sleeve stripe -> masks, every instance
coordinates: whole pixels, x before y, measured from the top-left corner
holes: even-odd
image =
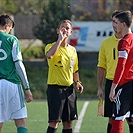
[[[17,61],[13,61],[16,62],[23,61],[21,60],[15,60]]]

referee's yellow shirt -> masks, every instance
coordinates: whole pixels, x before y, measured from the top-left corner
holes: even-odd
[[[51,59],[47,59],[49,68],[48,75],[48,79],[47,84],[53,84],[65,86],[70,86],[73,82],[73,73],[75,73],[78,69],[78,59],[76,50],[73,46],[69,45],[66,47],[64,47],[60,46],[58,50],[55,54],[53,58]],[[46,53],[54,44],[55,43],[53,43],[46,45],[45,50],[45,55]]]
[[[103,41],[100,48],[98,60],[98,64],[97,67],[101,67],[105,69],[106,69],[106,79],[113,80],[115,71],[117,65],[118,57],[118,50],[117,48],[119,40],[114,36],[116,35],[114,35],[109,37]]]

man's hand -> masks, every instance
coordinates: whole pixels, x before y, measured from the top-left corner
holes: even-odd
[[[78,93],[79,91],[80,95],[83,91],[83,87],[81,83],[80,82],[76,82],[76,89]]]
[[[31,102],[33,100],[33,96],[30,90],[27,90],[25,91],[26,95],[26,100],[27,102]]]
[[[118,85],[119,84],[115,84],[113,82],[111,88],[109,98],[111,102],[115,101],[115,90]]]
[[[110,93],[109,98],[111,102],[115,101],[115,89],[111,88],[111,89]]]
[[[102,97],[103,99],[103,92],[102,88],[98,88],[98,90],[97,94],[99,101]]]
[[[62,28],[59,32],[59,39],[63,41],[68,35],[67,34],[67,30],[64,28]]]

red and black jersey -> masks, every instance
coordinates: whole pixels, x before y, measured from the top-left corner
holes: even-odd
[[[131,34],[127,34],[119,41],[118,48],[119,53],[118,58],[118,63],[116,69],[114,78],[113,83],[121,85],[123,85],[123,84],[128,82],[129,81],[133,80],[133,34],[129,33]]]

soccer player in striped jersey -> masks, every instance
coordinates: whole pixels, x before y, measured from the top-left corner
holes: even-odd
[[[14,26],[14,23],[12,19],[7,15],[0,15],[0,133],[2,128],[3,123],[12,120],[14,120],[15,124],[17,128],[17,133],[28,133],[28,129],[26,127],[26,123],[27,111],[25,102],[24,95],[21,83],[21,80],[25,89],[27,103],[33,100],[32,94],[29,87],[29,84],[26,73],[25,68],[22,62],[22,57],[18,40],[15,36],[9,34],[9,33]]]
[[[112,122],[112,126],[111,133],[123,133],[123,123],[125,118],[131,118],[129,123],[133,123],[132,119],[133,107],[133,35],[131,31],[132,19],[132,13],[129,11],[123,11],[116,15],[115,16],[115,22],[116,30],[117,32],[121,32],[123,37],[119,42],[118,47],[118,61],[114,77],[110,92],[109,98],[113,103]],[[129,132],[133,132],[133,130],[131,129],[132,131]]]

